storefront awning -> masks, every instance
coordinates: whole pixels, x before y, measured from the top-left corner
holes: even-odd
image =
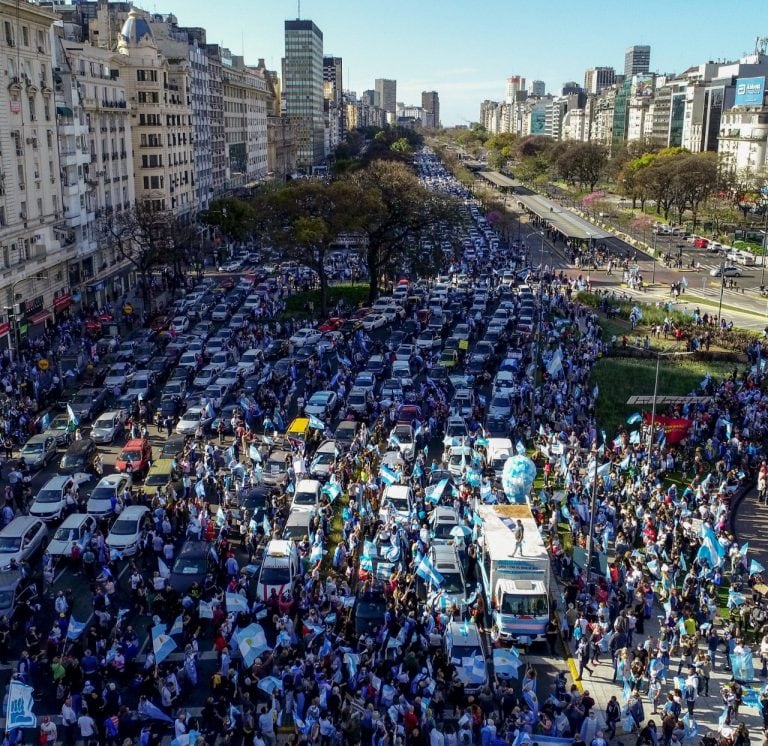
[[[34,314],[28,318],[28,325],[37,325],[43,323],[51,318],[51,312],[46,309]]]
[[[62,106],[56,106],[57,115],[69,118],[73,117],[73,111],[70,107]]]
[[[67,309],[72,303],[72,298],[70,294],[66,293],[54,299],[53,303],[53,307],[54,311],[58,313],[63,311]]]

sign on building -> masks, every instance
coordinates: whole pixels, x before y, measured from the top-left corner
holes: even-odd
[[[764,101],[766,77],[741,78],[737,79],[736,85],[735,106],[762,106]]]

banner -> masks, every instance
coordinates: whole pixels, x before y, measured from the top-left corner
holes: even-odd
[[[29,686],[18,680],[13,679],[9,684],[8,692],[7,715],[5,730],[10,731],[17,728],[35,728],[37,725],[37,719],[32,710],[33,704],[33,687]]]
[[[692,420],[685,418],[676,418],[657,414],[654,418],[654,427],[663,428],[664,434],[668,445],[676,445],[686,438],[692,424]],[[643,417],[644,422],[647,426],[651,424],[651,413],[645,413]]]

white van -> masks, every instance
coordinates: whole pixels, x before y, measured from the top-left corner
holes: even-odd
[[[291,507],[292,512],[294,509],[307,511],[316,509],[319,505],[319,501],[322,485],[317,479],[300,479],[296,485],[293,499]]]
[[[397,522],[405,521],[409,521],[413,501],[412,492],[410,487],[406,485],[394,484],[387,486],[383,494],[379,515],[380,519],[385,522],[391,514]]]
[[[259,574],[257,589],[257,598],[265,603],[271,596],[273,589],[280,596],[286,591],[292,591],[295,578],[300,574],[300,563],[297,549],[294,541],[282,539],[272,539],[267,545]]]

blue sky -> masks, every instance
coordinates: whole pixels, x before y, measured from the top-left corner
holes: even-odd
[[[439,91],[443,125],[461,124],[478,119],[481,100],[504,98],[506,76],[516,74],[545,81],[548,91],[558,92],[563,82],[573,80],[582,83],[585,69],[603,64],[622,72],[625,48],[634,44],[651,44],[651,71],[676,72],[708,60],[735,59],[754,50],[756,33],[768,34],[765,0],[741,0],[729,7],[720,0],[644,0],[631,3],[590,0],[487,0],[478,4],[457,0],[301,0],[301,17],[313,20],[323,32],[325,53],[343,57],[345,86],[359,93],[372,87],[376,77],[397,79],[397,101],[419,105],[421,90]],[[253,65],[263,56],[269,68],[279,70],[284,50],[283,21],[297,16],[297,0],[153,0],[148,6],[137,0],[135,4],[151,12],[175,12],[181,25],[207,27],[209,43],[221,43]]]

